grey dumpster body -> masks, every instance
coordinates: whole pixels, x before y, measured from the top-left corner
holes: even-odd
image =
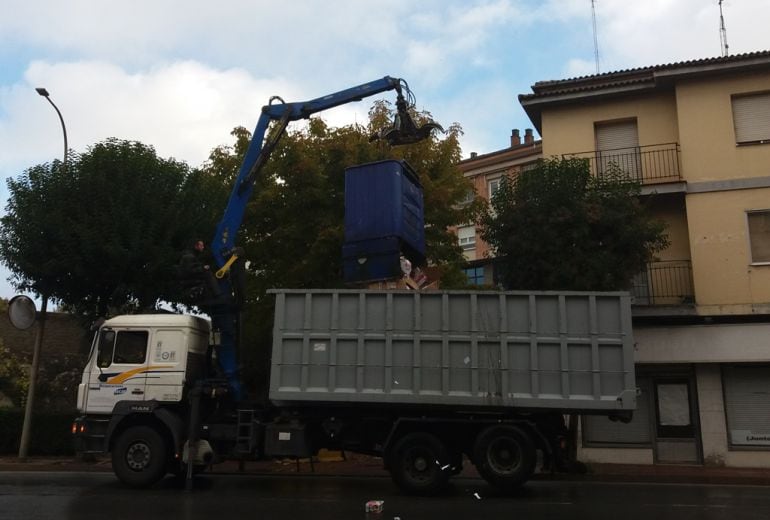
[[[635,390],[630,298],[627,293],[545,292],[309,290],[273,290],[276,297],[269,398],[276,404],[305,403],[375,403],[385,405],[441,405],[466,408],[480,407],[514,408],[519,411],[556,409],[597,413],[635,409]]]

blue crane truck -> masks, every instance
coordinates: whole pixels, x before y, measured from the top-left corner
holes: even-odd
[[[513,489],[530,479],[539,460],[544,470],[563,468],[570,446],[563,414],[590,413],[626,420],[636,405],[630,301],[628,293],[374,290],[273,290],[275,309],[267,398],[257,403],[244,400],[236,367],[241,312],[243,255],[234,243],[254,181],[289,121],[306,118],[319,111],[389,90],[397,90],[397,116],[393,126],[378,135],[393,145],[419,142],[440,126],[432,122],[418,127],[409,114],[413,99],[404,80],[388,77],[304,103],[286,103],[275,97],[263,110],[213,243],[220,296],[200,305],[212,319],[191,315],[161,314],[116,316],[102,323],[96,334],[76,397],[80,415],[72,425],[77,448],[82,453],[109,453],[117,479],[132,487],[149,487],[169,473],[185,475],[189,486],[195,471],[221,461],[313,456],[322,448],[380,456],[396,484],[408,493],[429,494],[441,491],[469,460],[485,480],[503,490]]]

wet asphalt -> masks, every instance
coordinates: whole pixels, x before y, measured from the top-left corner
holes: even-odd
[[[127,490],[109,473],[59,472],[0,472],[0,520],[68,519],[121,520],[180,520],[280,519],[301,520],[352,519],[379,520],[502,519],[510,520],[567,519],[649,520],[728,519],[733,520],[770,518],[770,488],[763,486],[547,481],[531,481],[513,496],[500,496],[479,479],[455,479],[450,489],[441,496],[425,498],[405,496],[386,478],[283,475],[202,475],[196,478],[193,491],[187,492],[182,484],[170,478],[147,490]],[[371,500],[383,500],[383,513],[365,513],[365,503]]]

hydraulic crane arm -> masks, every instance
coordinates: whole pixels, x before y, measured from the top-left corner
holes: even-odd
[[[287,103],[277,96],[273,96],[263,108],[223,216],[217,228],[212,245],[212,250],[219,272],[223,274],[233,253],[237,231],[241,225],[247,203],[251,196],[255,180],[284,132],[289,122],[309,118],[312,114],[387,91],[397,90],[397,113],[393,126],[374,138],[386,139],[391,145],[410,144],[429,137],[433,129],[444,130],[436,123],[430,122],[418,127],[413,120],[409,112],[414,100],[406,82],[401,79],[388,76],[380,79],[305,102]],[[265,136],[270,123],[276,122],[266,141]]]

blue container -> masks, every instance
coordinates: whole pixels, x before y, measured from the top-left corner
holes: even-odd
[[[402,243],[395,237],[386,237],[373,240],[348,243],[344,244],[342,249],[343,259],[343,279],[347,282],[364,282],[391,279],[402,275],[400,260]]]
[[[405,253],[413,262],[422,263],[425,257],[424,212],[422,187],[415,172],[405,161],[389,160],[348,167],[345,172],[345,244],[389,237],[394,237],[399,240]]]

